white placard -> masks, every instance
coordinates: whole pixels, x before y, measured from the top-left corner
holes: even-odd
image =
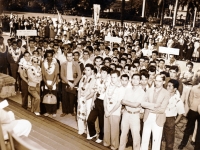
[[[161,47],[160,45],[159,49],[159,53],[171,54],[175,55],[179,55],[179,52],[180,50],[176,48],[175,48]]]
[[[117,37],[105,36],[105,41],[108,41],[116,43],[121,43],[122,39],[122,38]]]
[[[37,30],[17,30],[17,36],[37,36]]]

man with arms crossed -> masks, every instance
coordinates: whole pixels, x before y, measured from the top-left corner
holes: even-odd
[[[125,110],[123,113],[123,115],[121,125],[121,129],[122,133],[121,133],[119,150],[124,150],[126,146],[128,132],[130,128],[131,130],[133,141],[133,149],[135,150],[139,150],[140,148],[140,110],[142,109],[141,106],[141,102],[143,102],[145,93],[143,89],[139,86],[141,78],[142,77],[138,74],[133,74],[131,81],[132,83],[132,87],[126,89],[124,97],[121,103],[124,105],[125,105]]]
[[[148,147],[151,133],[151,131],[153,135],[153,139],[152,150],[160,150],[160,147],[163,129],[164,124],[166,120],[165,111],[166,108],[168,104],[170,98],[170,94],[167,90],[163,88],[163,84],[165,83],[165,77],[161,75],[157,75],[155,79],[155,87],[153,87],[147,90],[147,92],[145,95],[144,102],[141,103],[141,106],[145,109],[143,121],[144,121],[143,132],[142,137],[141,150],[148,150]]]

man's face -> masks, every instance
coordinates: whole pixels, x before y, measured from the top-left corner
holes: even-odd
[[[174,88],[172,83],[168,82],[167,86],[167,90],[168,92],[173,93],[175,92],[175,88]]]
[[[74,54],[74,61],[79,61],[79,54],[75,53]]]
[[[118,54],[118,50],[114,50],[113,55],[117,56]]]
[[[44,48],[47,48],[48,47],[48,43],[46,42],[44,42],[43,45]]]
[[[54,56],[50,53],[47,53],[47,61],[51,62],[53,57]]]
[[[17,48],[17,44],[13,44],[12,46],[15,51]]]
[[[176,71],[171,69],[170,71],[169,69],[169,74],[171,79],[177,79],[177,72]]]
[[[92,71],[90,67],[85,67],[85,68],[84,72],[86,76],[88,76],[92,75]]]
[[[104,79],[107,77],[107,72],[103,70],[101,72],[101,78]]]
[[[54,47],[54,43],[52,41],[49,46],[52,48]]]
[[[110,62],[107,60],[105,60],[104,63],[104,65],[109,67],[110,66]]]
[[[131,56],[134,57],[136,56],[136,53],[135,52],[131,52]]]
[[[104,48],[104,44],[100,44],[100,50],[104,50],[105,46]]]
[[[157,59],[157,55],[154,53],[152,53],[152,58],[153,60]]]
[[[119,78],[116,73],[112,74],[111,75],[111,82],[114,84],[118,82]]]
[[[159,62],[159,67],[162,68],[164,68],[165,63],[162,61]]]
[[[54,46],[54,49],[55,53],[58,52],[59,47],[58,46]]]
[[[125,49],[120,49],[120,53],[122,53],[122,55],[125,51]]]
[[[141,77],[141,81],[140,82],[142,86],[146,86],[148,82],[148,78],[146,78],[143,74]]]
[[[191,72],[193,67],[191,66],[193,65],[187,65],[186,67],[189,72]]]
[[[34,45],[35,45],[33,41],[30,41],[29,45],[30,47],[34,47]]]
[[[98,66],[100,66],[102,64],[102,60],[100,59],[96,59],[95,61],[95,65]]]
[[[128,73],[129,72],[128,68],[130,67],[126,66],[125,66],[123,71],[125,72],[123,73]]]
[[[105,54],[108,55],[109,54],[109,50],[107,49],[105,49]]]
[[[110,65],[110,68],[114,70],[116,69],[114,65]]]
[[[172,64],[175,60],[174,56],[172,55],[170,55],[170,61]]]
[[[157,75],[155,79],[155,84],[156,88],[160,88],[164,86],[162,85],[166,82],[164,82],[161,75]]]
[[[30,54],[29,53],[25,53],[24,58],[27,62],[30,61]]]
[[[8,45],[11,46],[12,44],[10,40],[7,40]]]
[[[121,83],[123,87],[126,87],[127,86],[129,81],[127,77],[122,77],[121,79]]]
[[[155,80],[156,72],[153,72],[149,71],[149,79],[153,80],[154,78]]]
[[[100,51],[96,50],[94,52],[95,56],[99,56],[100,55]]]
[[[20,41],[17,42],[18,47],[21,47],[22,46],[22,42]]]
[[[131,67],[130,70],[130,74],[132,75],[136,73],[138,73],[138,72],[137,68],[133,67]]]
[[[84,52],[83,54],[83,58],[87,60],[88,58],[89,60],[89,53],[88,52]]]
[[[140,59],[139,62],[140,60],[140,65],[141,67],[144,66],[144,59]]]
[[[121,61],[120,65],[124,68],[125,64],[126,66],[126,61]]]
[[[72,53],[67,53],[67,61],[71,62],[73,60],[73,56]]]
[[[132,85],[134,86],[138,86],[140,82],[140,77],[138,76],[133,76],[133,78],[131,80]]]

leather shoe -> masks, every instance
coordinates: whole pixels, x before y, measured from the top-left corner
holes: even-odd
[[[179,145],[178,148],[180,150],[181,150],[185,147],[183,145]]]
[[[64,117],[66,114],[67,113],[62,113],[60,116],[60,117]]]

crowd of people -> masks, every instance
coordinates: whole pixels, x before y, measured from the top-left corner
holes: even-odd
[[[160,27],[156,25],[152,25],[129,23],[125,23],[124,27],[120,27],[118,23],[109,21],[107,22],[100,22],[96,27],[93,22],[86,19],[74,19],[68,22],[64,20],[62,22],[54,21],[49,17],[38,18],[33,17],[23,18],[13,17],[10,22],[10,36],[12,37],[5,42],[3,36],[0,37],[0,72],[10,75],[16,79],[15,87],[16,91],[21,91],[22,97],[22,108],[28,109],[28,96],[31,96],[31,111],[37,116],[42,115],[51,117],[55,117],[61,101],[62,111],[61,118],[69,114],[76,116],[78,127],[78,134],[87,134],[87,140],[97,138],[96,142],[108,147],[121,150],[125,149],[128,138],[131,130],[133,145],[133,149],[147,150],[150,142],[152,146],[152,150],[160,150],[161,140],[165,138],[166,144],[166,150],[172,150],[174,146],[175,134],[175,126],[181,119],[184,114],[188,120],[183,138],[178,148],[183,149],[186,145],[191,134],[193,134],[193,144],[196,150],[200,150],[200,113],[200,97],[199,93],[200,83],[200,69],[193,73],[194,62],[199,62],[200,42],[200,37],[198,33],[182,29],[178,29],[167,27]],[[38,36],[33,37],[29,37],[28,42],[24,43],[24,37],[16,35],[16,29],[28,29],[37,30]],[[177,56],[170,54],[167,59],[159,51],[160,46],[179,49],[179,55]],[[57,104],[43,103],[43,97],[50,92],[57,97]],[[106,36],[118,37],[122,39],[120,43],[113,43],[104,40]],[[182,71],[178,60],[185,60],[187,71]]]

